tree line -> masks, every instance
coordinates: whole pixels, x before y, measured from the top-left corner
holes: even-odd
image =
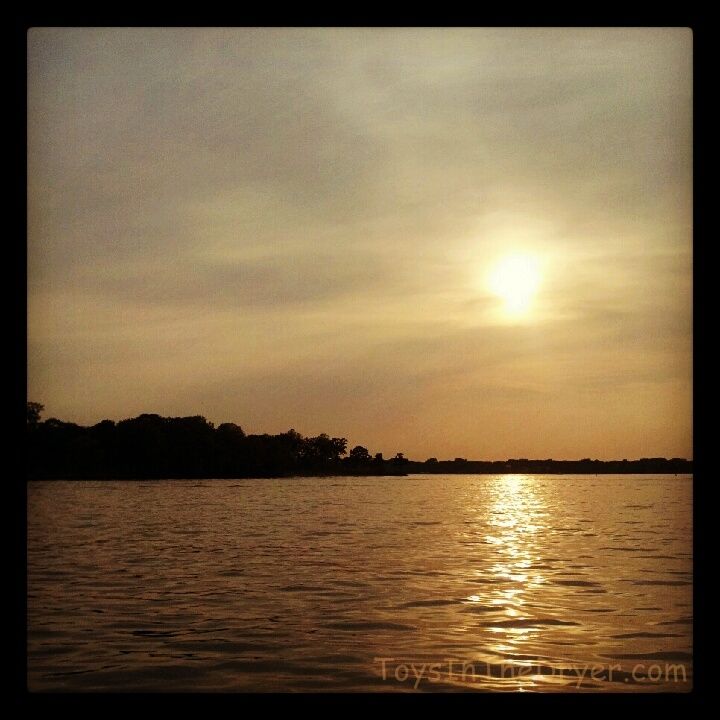
[[[262,434],[247,434],[235,423],[223,423],[216,427],[202,416],[165,417],[155,414],[142,414],[137,417],[120,421],[105,420],[88,427],[52,418],[41,421],[43,406],[38,403],[27,403],[28,442],[27,465],[29,478],[138,478],[190,478],[271,477],[304,474],[331,474],[357,470],[359,474],[397,472],[403,458],[402,453],[387,462],[380,453],[373,456],[363,446],[355,446],[348,454],[346,438],[331,437],[324,433],[314,437],[305,437],[293,429],[276,435]]]
[[[692,462],[681,458],[647,458],[629,461],[509,459],[505,461],[439,460],[430,458],[423,462],[408,459],[400,452],[388,460],[380,453],[371,454],[366,447],[357,445],[348,452],[346,439],[322,434],[308,438],[292,429],[280,434],[247,434],[235,423],[223,423],[216,427],[202,416],[174,417],[146,414],[120,421],[105,420],[88,427],[52,418],[42,421],[43,405],[27,402],[27,470],[29,479],[136,479],[278,477],[300,475],[397,475],[412,473],[558,473],[692,473]]]

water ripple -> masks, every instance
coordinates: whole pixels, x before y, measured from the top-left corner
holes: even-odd
[[[28,684],[32,691],[105,692],[465,691],[618,692],[686,691],[692,689],[692,478],[685,476],[447,476],[299,478],[284,480],[200,481],[34,482],[28,484]],[[650,665],[681,667],[683,678],[648,678],[633,670]],[[438,677],[417,679],[412,671],[438,664]],[[601,664],[604,672],[594,677],[586,669]]]

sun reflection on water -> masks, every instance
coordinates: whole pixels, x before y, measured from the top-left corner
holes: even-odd
[[[490,568],[491,574],[503,584],[495,590],[491,603],[504,613],[497,617],[497,625],[488,627],[492,640],[488,649],[490,653],[504,657],[510,652],[517,653],[522,644],[539,632],[539,628],[522,626],[522,621],[532,617],[532,610],[527,607],[529,587],[543,584],[546,580],[541,571],[532,567],[540,563],[542,542],[539,535],[543,529],[542,520],[546,513],[545,504],[535,485],[538,479],[523,475],[507,475],[496,478],[488,525],[491,532],[486,536],[486,541],[493,546],[494,556]]]

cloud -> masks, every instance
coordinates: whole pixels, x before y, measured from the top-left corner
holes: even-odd
[[[245,409],[273,430],[295,412],[299,431],[347,418],[354,428],[409,442],[410,427],[429,442],[434,406],[463,439],[452,452],[471,455],[473,433],[452,420],[453,402],[464,419],[474,398],[492,412],[535,412],[544,397],[561,398],[572,415],[572,393],[605,393],[616,407],[618,387],[633,394],[637,429],[659,408],[643,389],[652,384],[659,398],[678,398],[674,384],[689,377],[692,269],[692,37],[684,29],[363,29],[38,29],[29,32],[28,134],[29,384],[57,414],[82,421],[146,410],[153,401],[178,413],[213,406],[242,423]],[[481,282],[489,260],[518,246],[540,254],[546,267],[532,323],[514,327],[492,326],[493,301]],[[660,445],[673,439],[671,430],[655,427],[651,434]],[[228,399],[229,387],[251,405]]]

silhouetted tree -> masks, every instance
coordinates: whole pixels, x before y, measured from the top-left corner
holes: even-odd
[[[217,434],[233,440],[241,439],[245,438],[245,434],[241,427],[233,423],[221,423],[217,429]]]
[[[304,465],[309,468],[317,468],[325,465],[337,463],[342,455],[346,453],[347,440],[343,438],[331,438],[324,433],[316,437],[306,439],[303,445],[301,457]]]
[[[41,414],[45,407],[42,404],[34,402],[27,402],[27,426],[35,427],[39,423]]]
[[[349,456],[350,460],[355,464],[359,465],[364,464],[371,462],[372,458],[366,447],[357,445],[350,451]]]
[[[33,430],[27,434],[27,470],[29,478],[134,478],[261,477],[348,472],[352,474],[400,474],[413,470],[431,473],[503,472],[562,473],[604,472],[685,473],[692,472],[692,463],[684,459],[645,458],[633,461],[600,461],[587,458],[577,461],[529,460],[525,458],[505,461],[469,461],[463,458],[448,462],[430,458],[424,463],[414,463],[398,452],[388,463],[379,452],[372,459],[365,446],[354,446],[347,458],[347,440],[322,434],[307,439],[293,429],[278,435],[246,435],[240,426],[225,422],[216,428],[202,416],[165,418],[155,414],[145,414],[116,423],[108,419],[88,428],[52,418],[40,422],[43,405],[27,402],[27,425]]]
[[[247,465],[247,447],[246,436],[241,427],[233,423],[220,424],[214,434],[215,445],[213,469],[213,474],[219,477],[229,477],[243,473]]]

